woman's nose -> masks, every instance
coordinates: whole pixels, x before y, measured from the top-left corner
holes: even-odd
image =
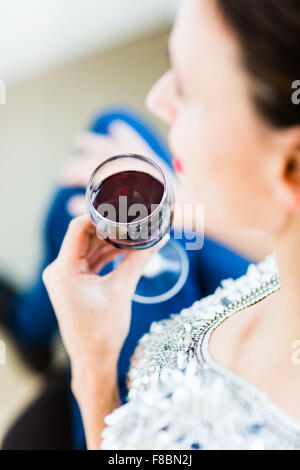
[[[169,125],[171,125],[175,119],[176,115],[176,97],[173,88],[172,71],[168,71],[156,82],[148,94],[146,100],[146,104],[149,110],[163,121]]]

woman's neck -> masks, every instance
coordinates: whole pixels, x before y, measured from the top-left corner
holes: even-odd
[[[273,238],[273,244],[276,255],[276,259],[279,271],[281,287],[280,291],[274,300],[270,313],[274,321],[272,326],[281,328],[281,334],[292,341],[300,338],[300,218],[293,216],[289,221],[282,233]]]

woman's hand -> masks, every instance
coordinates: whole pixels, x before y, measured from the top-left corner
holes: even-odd
[[[105,426],[104,417],[120,405],[117,381],[117,363],[121,349],[129,330],[131,317],[131,299],[146,264],[154,253],[165,241],[158,244],[153,248],[142,251],[122,251],[97,238],[95,228],[86,215],[75,219],[71,222],[57,259],[44,270],[43,279],[58,320],[62,338],[71,360],[72,372],[72,388],[80,407],[85,429],[88,448],[99,449],[102,430]],[[122,252],[126,256],[114,271],[104,276],[97,275],[102,267]]]
[[[66,159],[60,173],[60,183],[64,186],[80,186],[85,187],[93,170],[102,162],[113,155],[128,153],[134,153],[147,156],[165,166],[163,161],[151,148],[147,143],[134,128],[122,121],[113,121],[109,127],[109,134],[105,135],[86,132],[77,137],[74,147],[74,155]]]
[[[85,364],[98,363],[102,369],[116,367],[120,351],[129,331],[131,316],[131,300],[137,284],[146,264],[161,244],[149,249],[141,251],[122,251],[114,247],[103,240],[98,239],[94,227],[87,216],[80,216],[71,222],[57,259],[44,270],[43,279],[58,320],[62,338],[71,360],[73,372],[82,368]],[[119,254],[125,254],[125,257],[115,270],[102,277],[97,274],[103,266]]]

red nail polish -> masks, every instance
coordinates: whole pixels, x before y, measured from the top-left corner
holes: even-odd
[[[179,173],[182,173],[183,171],[183,167],[181,162],[178,158],[174,158],[173,161],[173,166],[175,171]]]

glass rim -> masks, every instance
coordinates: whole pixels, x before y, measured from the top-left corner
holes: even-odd
[[[132,225],[139,224],[148,220],[156,214],[164,204],[167,194],[167,178],[161,167],[154,161],[150,158],[142,155],[131,153],[125,153],[112,156],[107,159],[99,164],[92,173],[89,179],[88,184],[86,190],[86,197],[89,211],[95,216],[111,224],[118,226],[127,226]],[[147,216],[137,221],[127,222],[116,222],[112,220],[105,217],[98,212],[94,206],[91,201],[90,194],[91,193],[90,188],[92,184],[94,178],[99,170],[108,163],[121,158],[135,158],[141,160],[143,160],[156,168],[159,172],[163,178],[164,190],[162,197],[160,202],[153,212],[152,212]]]

